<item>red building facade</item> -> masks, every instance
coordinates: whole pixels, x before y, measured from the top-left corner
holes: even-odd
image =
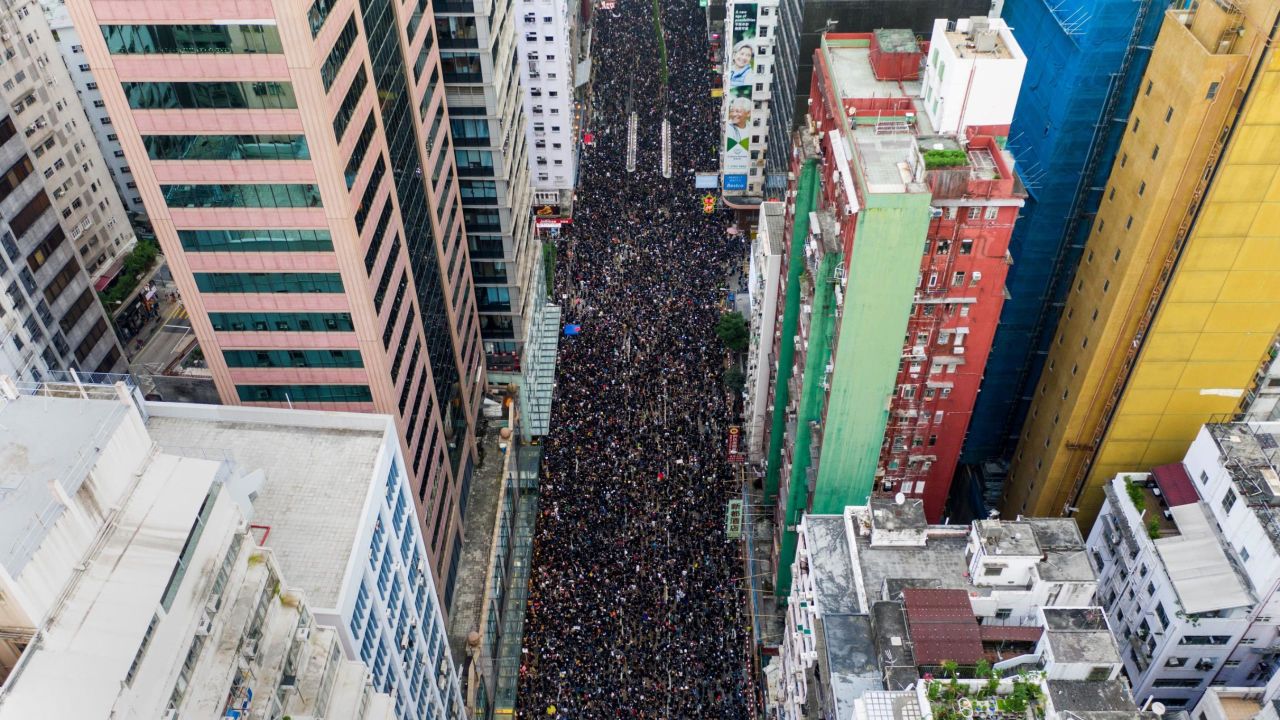
[[[1009,126],[969,127],[966,149],[969,165],[926,171],[926,181],[933,193],[933,216],[926,236],[915,298],[902,348],[902,356],[879,466],[879,492],[917,495],[918,484],[923,482],[926,516],[933,522],[941,519],[1005,297],[1005,279],[1012,262],[1008,247],[1012,231],[1025,195],[1000,147]]]

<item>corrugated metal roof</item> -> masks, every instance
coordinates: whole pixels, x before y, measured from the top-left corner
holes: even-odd
[[[1154,468],[1152,474],[1157,483],[1166,502],[1170,507],[1198,503],[1199,496],[1182,462],[1178,462]]]
[[[983,658],[979,628],[966,591],[955,589],[905,589],[903,595],[908,624],[917,665],[936,665],[949,660],[962,664],[972,664]]]
[[[982,625],[979,627],[981,640],[987,642],[1024,642],[1033,643],[1038,641],[1043,633],[1043,628],[1031,626],[1013,626]]]
[[[1154,543],[1185,612],[1194,614],[1249,605],[1251,596],[1227,558],[1202,509],[1199,504],[1172,506],[1170,510],[1180,534],[1175,537],[1156,539]]]

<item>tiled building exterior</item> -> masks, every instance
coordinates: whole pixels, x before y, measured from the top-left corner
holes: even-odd
[[[147,0],[143,1],[71,0],[70,9],[88,59],[224,403],[388,413],[396,417],[425,535],[437,539],[428,550],[439,582],[446,578],[462,536],[458,498],[464,496],[474,457],[473,420],[483,384],[482,352],[431,6],[426,0]]]

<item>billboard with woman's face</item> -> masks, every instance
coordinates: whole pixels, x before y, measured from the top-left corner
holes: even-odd
[[[723,133],[723,162],[722,166],[724,190],[746,190],[750,161],[751,113],[754,106],[752,97],[756,78],[757,31],[758,3],[733,3],[728,12],[731,31],[726,58]]]

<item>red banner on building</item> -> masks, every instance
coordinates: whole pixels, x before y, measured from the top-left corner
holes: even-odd
[[[728,439],[727,450],[728,462],[732,464],[739,464],[744,463],[746,459],[745,454],[741,448],[741,428],[735,425],[730,427],[728,431]]]

